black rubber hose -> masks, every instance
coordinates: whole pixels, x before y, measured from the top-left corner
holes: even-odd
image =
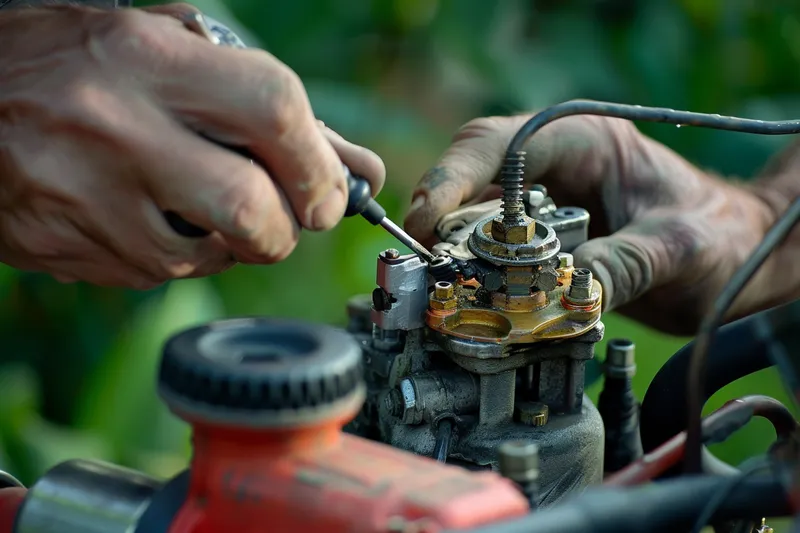
[[[516,520],[469,529],[469,533],[550,533],[557,531],[576,533],[671,533],[677,531],[688,531],[714,495],[730,483],[730,477],[710,476],[691,476],[630,488],[602,488],[592,489],[560,505],[538,511]],[[781,482],[773,476],[761,476],[742,480],[715,512],[711,521],[750,519],[763,516],[776,517],[789,516],[793,512]]]
[[[800,320],[784,320],[788,316],[798,316],[799,301],[755,314],[723,326],[716,334],[709,353],[707,378],[702,397],[704,402],[723,387],[743,377],[772,366],[771,352],[777,348],[795,343]],[[646,454],[687,428],[687,411],[682,408],[686,397],[686,378],[693,348],[693,342],[688,344],[675,353],[659,371],[651,383],[643,399],[640,416],[641,443]]]

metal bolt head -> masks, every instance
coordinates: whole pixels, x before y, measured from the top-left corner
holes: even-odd
[[[635,344],[631,341],[627,339],[612,339],[607,346],[607,364],[619,367],[627,367],[635,364]]]
[[[559,261],[559,268],[565,268],[572,267],[574,263],[574,259],[572,254],[564,252],[560,252],[557,257]]]
[[[523,193],[523,202],[529,206],[535,208],[539,206],[545,199],[545,195],[541,191],[535,190],[530,190]]]
[[[422,422],[422,411],[419,407],[414,384],[410,378],[405,378],[398,384],[398,389],[402,399],[402,412],[401,417],[404,424],[416,424]]]
[[[635,344],[628,339],[611,339],[608,343],[606,352],[605,369],[606,375],[613,377],[633,377],[636,371],[635,358]]]
[[[539,478],[539,451],[538,446],[534,441],[516,440],[503,442],[498,449],[498,462],[500,473],[511,480],[522,483],[533,481]]]
[[[396,259],[400,257],[400,253],[397,249],[392,248],[385,250],[382,255],[386,258],[389,259]]]
[[[532,241],[535,235],[535,221],[531,218],[523,215],[514,220],[505,220],[502,216],[495,218],[492,222],[491,231],[493,239],[506,244],[526,244]]]
[[[435,283],[434,288],[434,298],[442,300],[454,297],[454,287],[452,283],[440,281]]]

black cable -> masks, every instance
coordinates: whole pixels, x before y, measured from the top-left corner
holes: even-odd
[[[761,470],[770,467],[771,463],[767,457],[757,457],[752,462],[748,462],[740,468],[740,474],[728,478],[728,482],[724,484],[717,492],[713,494],[705,507],[699,515],[690,533],[700,533],[703,528],[708,525],[719,508],[744,480]]]
[[[689,530],[694,524],[697,517],[717,492],[730,483],[730,476],[688,476],[636,487],[603,487],[591,488],[558,505],[541,509],[519,518],[458,531],[465,533],[550,533],[554,531],[565,531],[571,533],[672,533]],[[722,503],[712,517],[711,522],[718,522],[747,519],[757,516],[783,517],[792,515],[792,507],[782,481],[775,476],[759,475],[742,480]],[[455,533],[454,529],[444,533]]]
[[[657,122],[763,135],[780,135],[800,133],[800,120],[776,121],[766,121],[651,107],[586,100],[573,100],[552,106],[535,115],[522,126],[508,145],[500,180],[503,191],[504,212],[509,215],[522,204],[522,178],[524,174],[524,148],[529,138],[546,125],[560,118],[576,115],[593,115],[620,118],[635,121]],[[800,215],[800,204],[796,201],[778,221],[752,255],[738,271],[723,291],[701,327],[695,345],[695,355],[690,366],[690,376],[686,379],[691,381],[687,396],[689,419],[685,465],[690,472],[700,472],[702,454],[701,431],[702,404],[699,398],[703,393],[698,388],[703,384],[705,377],[705,355],[713,330],[720,325],[728,308],[749,279],[792,228]]]
[[[445,463],[449,454],[449,451],[452,438],[453,428],[453,422],[449,419],[441,419],[438,424],[435,443],[432,457],[437,461],[441,463]]]
[[[800,133],[800,120],[776,121],[766,121],[676,110],[665,108],[648,107],[578,99],[554,105],[540,112],[526,122],[519,130],[510,143],[507,151],[509,155],[523,151],[528,138],[550,122],[567,116],[580,115],[593,115],[620,118],[635,121],[656,122],[715,129],[746,133],[768,135],[780,135]]]
[[[685,459],[685,472],[690,473],[698,473],[702,469],[702,414],[704,385],[706,381],[708,349],[715,331],[722,324],[729,309],[736,298],[773,251],[779,246],[800,219],[800,198],[797,198],[770,229],[754,251],[735,273],[715,301],[713,306],[702,321],[698,334],[695,339],[687,377],[687,408],[688,420]]]
[[[707,379],[702,388],[704,402],[725,386],[741,378],[771,366],[770,354],[775,345],[783,346],[794,339],[800,329],[800,300],[754,314],[725,325],[717,331],[709,354]],[[686,377],[695,344],[693,340],[678,350],[658,371],[648,387],[643,399],[640,416],[641,436],[644,452],[650,452],[687,428],[688,422],[686,409],[675,409],[675,398],[687,398],[687,382]],[[763,335],[759,324],[765,321],[773,326]]]

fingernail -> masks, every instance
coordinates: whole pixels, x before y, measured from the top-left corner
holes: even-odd
[[[409,212],[414,212],[418,210],[424,206],[427,200],[425,194],[419,194],[413,201],[409,209]]]
[[[345,195],[341,188],[337,187],[329,192],[317,206],[313,209],[308,226],[310,230],[319,231],[324,231],[333,228],[341,219],[344,213],[346,205]]]

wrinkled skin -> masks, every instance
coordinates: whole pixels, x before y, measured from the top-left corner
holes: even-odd
[[[590,240],[574,251],[575,265],[590,268],[604,288],[606,310],[616,309],[646,324],[674,334],[692,334],[719,291],[755,247],[784,208],[800,186],[796,182],[798,158],[785,158],[757,185],[744,185],[726,181],[696,168],[674,152],[640,133],[631,122],[587,115],[556,120],[531,137],[528,144],[526,181],[544,184],[558,205],[576,205],[591,211]],[[431,245],[436,221],[444,214],[463,204],[499,196],[496,180],[508,142],[529,116],[484,118],[470,122],[460,130],[438,164],[423,177],[415,191],[406,223],[408,232]],[[786,245],[790,250],[772,258],[739,298],[728,318],[739,317],[798,296],[800,270],[783,284],[775,284],[775,275],[800,248],[796,238]],[[777,185],[795,183],[778,193]]]
[[[105,11],[82,7],[0,10],[0,261],[21,269],[46,272],[63,281],[83,280],[100,285],[147,289],[170,279],[215,274],[237,262],[272,263],[287,257],[295,247],[301,229],[328,230],[342,218],[348,193],[341,161],[371,181],[375,194],[382,188],[385,170],[377,155],[349,143],[316,121],[301,81],[292,70],[264,51],[221,48],[186,29],[177,17],[195,8],[172,5],[140,10]],[[213,233],[206,239],[188,239],[173,233],[161,214],[169,209]],[[245,148],[258,164],[203,138],[198,132],[218,142]]]

